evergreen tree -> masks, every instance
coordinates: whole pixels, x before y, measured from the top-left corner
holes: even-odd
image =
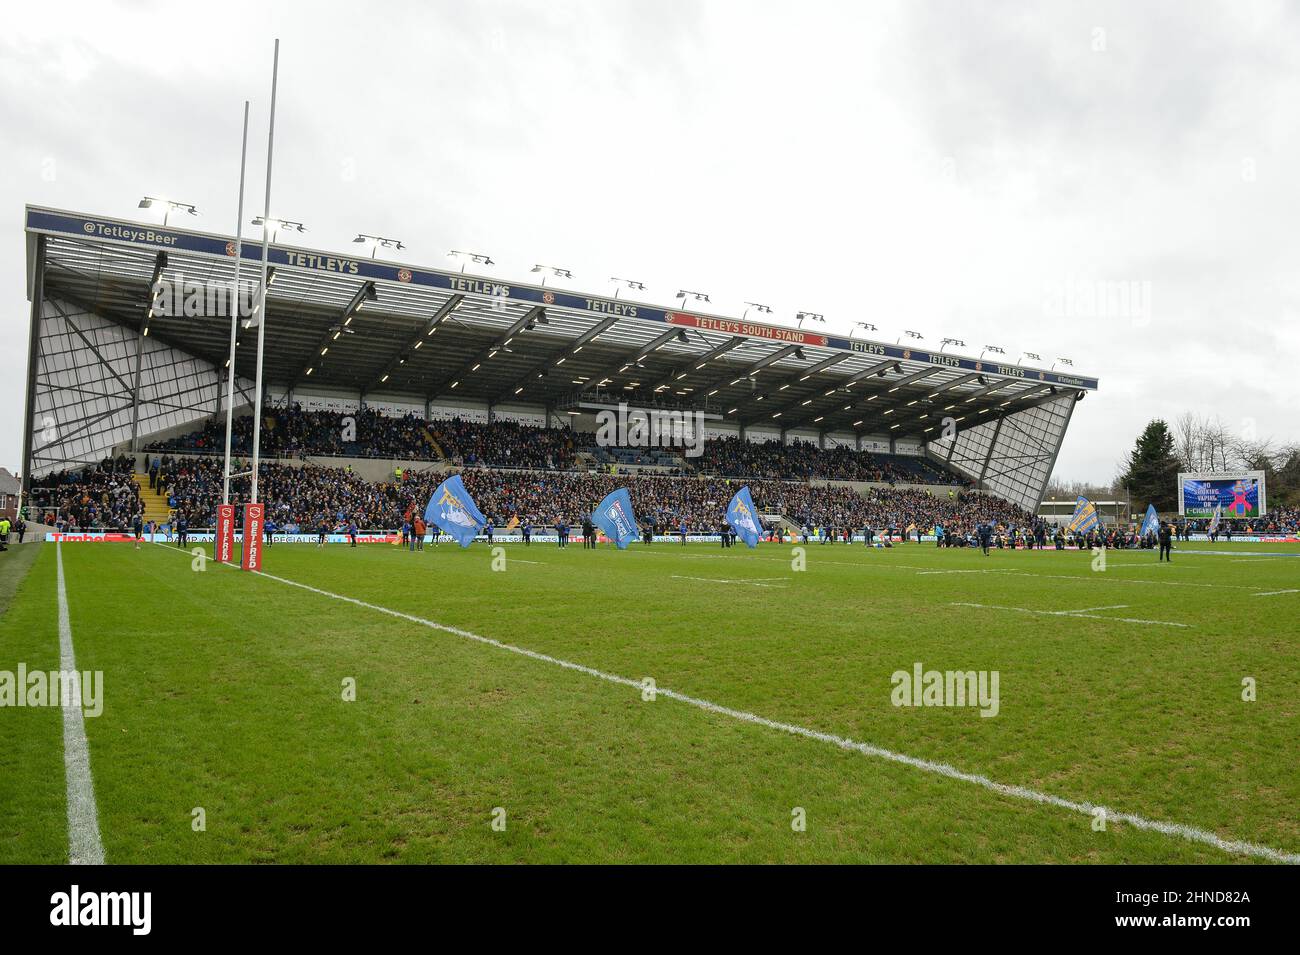
[[[1129,492],[1136,512],[1144,511],[1146,503],[1153,503],[1159,512],[1166,513],[1177,510],[1177,475],[1180,469],[1173,436],[1165,421],[1156,418],[1145,427],[1129,457],[1126,470],[1120,480],[1121,485]]]

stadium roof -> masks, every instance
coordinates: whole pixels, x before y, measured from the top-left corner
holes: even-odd
[[[933,440],[947,415],[969,427],[1098,387],[1094,378],[746,320],[445,270],[432,269],[276,243],[271,246],[264,368],[266,384],[305,391],[322,389],[432,401],[448,398],[571,409],[590,402],[699,408],[748,427],[868,433]],[[28,206],[26,217],[29,277],[35,276],[37,237],[44,236],[44,295],[83,306],[128,329],[146,330],[158,340],[223,369],[229,346],[229,317],[154,314],[146,320],[155,279],[228,286],[233,279],[236,246],[233,237]],[[252,378],[257,334],[245,329],[237,349],[236,370],[241,377]],[[256,282],[261,259],[260,240],[242,244],[243,282]]]

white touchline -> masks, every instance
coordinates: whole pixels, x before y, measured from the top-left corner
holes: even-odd
[[[1142,829],[1201,843],[1232,854],[1245,855],[1288,864],[1300,864],[1300,854],[1244,841],[1225,839],[1212,832],[1188,825],[1149,819],[1139,815],[1112,811],[1103,806],[1084,801],[1076,801],[1020,786],[995,782],[985,776],[963,771],[945,763],[934,762],[821,731],[781,722],[656,686],[656,694],[709,712],[805,738],[832,744],[843,749],[898,763],[955,780],[974,784],[999,794],[1092,816],[1100,809],[1105,809],[1107,821],[1123,823]],[[493,647],[633,689],[639,693],[644,689],[643,682],[607,672],[357,599],[260,571],[258,576]]]
[[[104,850],[101,842],[83,713],[80,706],[66,705],[62,707],[63,719],[63,734],[70,864],[104,864]],[[56,542],[57,594],[60,655],[60,670],[65,673],[77,672],[72,636],[60,542]]]
[[[1295,593],[1300,593],[1300,589],[1287,589],[1268,592],[1259,592],[1252,595],[1254,596],[1266,596]]]
[[[725,579],[679,575],[670,575],[672,579],[727,584],[741,584],[762,587],[772,587],[771,581],[778,581],[783,584],[788,582],[788,578],[781,577],[767,578]]]
[[[1011,606],[991,605],[967,602],[950,602],[949,606],[996,610],[1037,615],[1060,616],[1068,616],[1114,622],[1122,622],[1143,625],[1159,625],[1183,628],[1189,628],[1189,624],[1166,621],[1118,617],[1105,617],[1088,611],[1092,610],[1117,609],[1120,605],[1113,607],[1085,608],[1080,610],[1050,611]]]
[[[1110,605],[1103,606],[1083,608],[1076,610],[1059,611],[1051,612],[1057,615],[1073,615],[1090,613],[1103,610],[1120,609],[1127,609],[1128,605]]]

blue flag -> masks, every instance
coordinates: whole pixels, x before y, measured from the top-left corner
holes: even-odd
[[[761,525],[749,489],[745,485],[734,495],[729,504],[726,513],[726,521],[735,533],[751,548],[755,548],[761,534]]]
[[[626,549],[629,543],[639,537],[639,530],[634,516],[630,495],[626,488],[621,488],[608,494],[593,511],[591,518],[593,523],[603,531],[605,535],[615,543],[618,549]]]
[[[440,484],[431,497],[424,513],[425,522],[434,524],[458,542],[461,547],[468,547],[480,530],[486,523],[486,519],[466,490],[460,475],[453,475]]]
[[[1159,521],[1158,516],[1153,504],[1149,504],[1143,523],[1140,530],[1140,536],[1144,537],[1150,534],[1157,534],[1159,531]]]
[[[1065,530],[1078,533],[1084,533],[1098,528],[1099,520],[1094,506],[1085,496],[1080,496],[1077,501],[1076,510]]]

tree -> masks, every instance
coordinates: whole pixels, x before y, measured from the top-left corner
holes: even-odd
[[[1130,494],[1134,505],[1140,510],[1143,503],[1152,503],[1160,513],[1177,510],[1177,475],[1182,466],[1176,450],[1174,437],[1165,421],[1156,418],[1150,422],[1138,438],[1128,460],[1126,469],[1120,479],[1120,483]]]

